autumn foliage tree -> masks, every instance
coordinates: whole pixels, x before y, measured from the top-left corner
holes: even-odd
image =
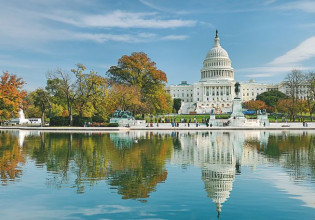
[[[291,120],[294,120],[295,117],[298,112],[299,112],[300,108],[299,104],[302,104],[296,101],[291,100],[293,99],[283,99],[285,100],[280,100],[277,104],[277,108],[279,112],[283,113],[288,114]]]
[[[139,89],[137,87],[133,86],[126,85],[120,84],[114,84],[110,91],[110,98],[112,102],[116,109],[119,108],[124,111],[128,110],[132,112],[137,112],[141,108],[140,93]]]
[[[251,100],[243,103],[243,107],[248,109],[258,111],[256,110],[261,110],[266,108],[266,106],[265,102],[258,100]]]
[[[133,52],[130,56],[126,55],[122,56],[118,61],[118,65],[110,67],[107,73],[110,79],[113,84],[118,84],[128,86],[135,87],[139,90],[140,94],[141,107],[138,112],[145,113],[154,113],[170,112],[172,109],[172,101],[170,96],[166,93],[165,88],[165,84],[167,80],[166,74],[161,70],[157,69],[156,63],[152,61],[145,53],[141,52]]]
[[[24,99],[26,95],[26,92],[22,90],[23,87],[25,83],[22,79],[13,74],[9,74],[7,71],[2,74],[0,82],[0,120],[6,120],[12,117],[15,117],[20,109]]]

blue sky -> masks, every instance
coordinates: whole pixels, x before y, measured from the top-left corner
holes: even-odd
[[[252,78],[260,82],[275,83],[280,82],[291,69],[296,68],[306,71],[315,71],[315,1],[292,0],[146,0],[43,0],[0,0],[0,70],[16,74],[24,79],[27,83],[26,87],[29,91],[46,85],[46,73],[60,68],[68,71],[78,63],[86,64],[88,70],[93,69],[103,76],[109,67],[117,64],[117,60],[123,55],[141,51],[147,53],[150,58],[157,63],[157,67],[166,72],[169,84],[176,84],[185,79],[190,83],[200,81],[200,70],[207,51],[211,49],[216,28],[218,29],[222,45],[229,53],[235,72],[235,78],[239,81],[246,81]]]

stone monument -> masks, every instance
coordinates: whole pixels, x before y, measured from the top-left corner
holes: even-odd
[[[270,124],[266,110],[267,109],[263,109],[261,112],[260,109],[257,115],[257,118],[259,122],[259,125],[262,126],[269,126]]]
[[[17,125],[28,124],[31,122],[29,120],[25,118],[25,115],[22,108],[21,108],[18,113],[19,117],[20,118],[15,118],[11,119],[9,123],[13,125]]]
[[[246,119],[242,111],[242,100],[240,97],[240,83],[238,82],[236,82],[234,86],[235,88],[234,92],[235,90],[236,97],[233,99],[232,112],[230,119],[230,125],[233,126],[244,126],[245,122],[246,124]]]
[[[134,117],[133,117],[131,112],[127,111],[123,111],[119,109],[115,111],[112,118],[110,118],[110,123],[114,124],[116,123],[120,126],[130,126],[135,125],[136,121]]]

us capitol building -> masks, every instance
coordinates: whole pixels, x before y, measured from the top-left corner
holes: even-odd
[[[178,98],[182,99],[182,104],[179,113],[184,114],[195,113],[199,114],[208,113],[212,110],[216,113],[232,112],[232,101],[236,95],[234,91],[234,85],[236,82],[234,78],[234,69],[232,68],[231,61],[227,52],[220,44],[220,39],[218,35],[218,31],[216,31],[216,35],[214,41],[214,45],[206,55],[201,72],[201,80],[198,82],[191,85],[186,82],[188,81],[183,81],[178,85],[167,86],[166,89],[169,92],[173,99]],[[255,100],[256,96],[261,93],[272,90],[278,90],[286,94],[289,94],[288,88],[282,83],[271,85],[261,83],[257,83],[252,80],[246,83],[241,83],[241,88],[240,95],[243,101]],[[300,98],[305,99],[302,94]]]

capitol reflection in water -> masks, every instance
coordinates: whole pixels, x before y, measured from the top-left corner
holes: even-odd
[[[264,157],[259,155],[257,149],[252,147],[249,143],[245,143],[245,140],[256,142],[260,148],[266,147],[268,142],[269,132],[263,131],[252,131],[248,132],[213,132],[191,133],[185,133],[177,137],[180,141],[180,149],[175,149],[172,155],[171,163],[176,164],[192,164],[190,165],[201,167],[202,171],[202,179],[205,185],[205,189],[209,198],[215,203],[219,218],[222,205],[228,198],[233,188],[233,183],[235,176],[235,172],[240,173],[241,166],[253,166],[266,161]]]
[[[280,189],[296,195],[307,206],[315,208],[309,196],[315,196],[314,178],[315,174],[315,158],[314,143],[315,137],[312,132],[252,131],[209,131],[191,132],[187,131],[177,132],[161,131],[151,132],[143,131],[108,133],[60,133],[17,131],[0,131],[0,158],[1,180],[3,187],[9,187],[9,182],[20,181],[23,174],[23,166],[29,161],[34,161],[37,167],[46,168],[48,175],[46,185],[57,189],[66,187],[75,188],[77,193],[83,194],[88,188],[92,190],[95,183],[105,180],[107,185],[124,199],[131,199],[148,202],[151,194],[157,192],[157,186],[166,182],[168,175],[167,164],[182,167],[192,166],[200,168],[202,181],[207,195],[215,204],[218,215],[224,210],[223,204],[229,199],[236,177],[242,173],[242,167],[248,167],[254,172],[257,166],[272,164],[279,164],[290,180],[283,185],[279,179],[273,184]],[[297,181],[303,181],[312,185],[307,189]]]

